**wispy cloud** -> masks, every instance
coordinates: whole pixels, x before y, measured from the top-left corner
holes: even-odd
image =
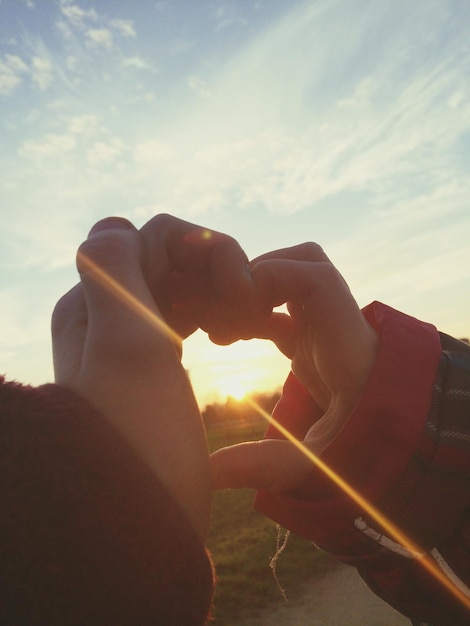
[[[195,93],[204,98],[208,97],[210,94],[210,90],[207,83],[204,79],[197,75],[191,75],[188,80],[188,86],[191,91]]]
[[[236,4],[231,5],[221,6],[216,7],[213,13],[214,27],[217,33],[235,25],[247,25],[247,19],[241,16]]]
[[[94,46],[102,47],[108,50],[111,50],[113,46],[113,37],[112,33],[109,29],[105,28],[96,28],[92,29],[88,29],[86,32],[87,41],[87,45]]]
[[[107,141],[96,141],[88,150],[87,155],[87,159],[91,167],[95,167],[105,163],[106,164],[116,163],[116,162],[124,150],[124,142],[118,138],[112,138]]]
[[[60,11],[70,24],[81,29],[85,28],[86,24],[90,22],[96,22],[98,19],[98,13],[94,8],[88,9],[84,9],[82,8],[71,0],[61,0],[60,5]]]
[[[118,18],[110,19],[110,26],[123,35],[127,37],[136,37],[136,31],[132,20],[127,20]]]
[[[53,79],[53,66],[50,59],[43,57],[34,56],[31,61],[31,74],[33,83],[37,85],[41,91],[45,91],[51,83]]]
[[[123,58],[122,63],[124,67],[136,69],[141,70],[148,70],[153,72],[157,71],[154,65],[151,65],[149,62],[138,56],[127,57]]]
[[[366,191],[377,207],[400,199],[400,195],[419,195],[422,189],[440,188],[451,177],[464,178],[466,169],[457,167],[458,143],[470,129],[468,55],[461,55],[466,45],[465,29],[459,29],[451,10],[444,16],[441,11],[424,14],[423,37],[417,37],[413,19],[416,11],[395,11],[391,5],[385,10],[359,16],[344,12],[345,3],[326,3],[320,7],[304,7],[245,50],[211,82],[210,99],[186,114],[173,135],[176,145],[186,143],[188,147],[205,145],[203,150],[192,152],[190,179],[197,180],[197,190],[201,193],[201,181],[206,180],[208,186],[214,181],[246,206],[263,207],[290,213],[313,208],[324,199],[345,192]],[[383,31],[388,21],[400,28],[400,35],[373,42],[372,33]],[[444,31],[454,27],[454,37],[443,43]],[[192,84],[195,91],[201,83],[195,79]]]
[[[0,58],[0,95],[10,96],[16,90],[23,80],[24,74],[28,72],[28,68],[26,64],[19,56],[10,54],[5,54],[2,60]]]
[[[133,159],[139,166],[149,163],[152,168],[156,163],[173,159],[175,155],[174,149],[170,143],[166,143],[156,140],[149,140],[137,144],[134,150]]]
[[[346,3],[340,1],[304,4],[239,52],[228,64],[215,65],[209,79],[193,72],[185,81],[194,98],[177,104],[177,116],[165,120],[165,129],[159,126],[158,113],[162,98],[170,108],[172,101],[162,93],[157,97],[145,84],[133,93],[133,98],[147,104],[146,119],[151,119],[144,142],[131,137],[129,128],[119,136],[113,128],[114,143],[98,135],[86,150],[97,167],[100,154],[124,155],[115,145],[126,145],[139,172],[131,167],[116,187],[146,182],[147,195],[175,212],[200,213],[202,204],[210,210],[210,201],[200,203],[202,197],[240,206],[291,214],[307,210],[314,211],[324,200],[346,192],[365,192],[373,212],[412,199],[447,185],[451,177],[458,186],[466,171],[456,163],[456,147],[470,127],[468,60],[461,52],[466,45],[464,29],[458,29],[451,12],[431,11],[423,16],[425,36],[417,37],[414,28],[415,9],[401,10],[390,4],[380,10],[357,12]],[[105,20],[96,10],[84,10],[71,1],[61,4],[62,15],[93,45],[104,50],[112,50],[116,31],[132,39],[136,31],[132,21],[119,18]],[[46,133],[43,140],[27,141],[21,153],[65,151],[74,144],[65,132]],[[121,67],[147,69],[148,63],[137,55],[121,57]],[[119,74],[114,73],[106,87],[110,107]],[[85,61],[69,56],[69,68],[83,68]],[[44,65],[43,87],[50,79],[51,63]],[[452,39],[442,42],[446,28],[455,27]],[[229,9],[219,7],[216,17],[223,20]],[[24,74],[19,58],[16,76]],[[156,177],[154,164],[158,161],[160,174]],[[122,84],[121,93],[133,92]],[[387,23],[393,24],[393,34],[387,30]],[[382,40],[376,40],[374,33],[382,33]],[[364,9],[374,5],[364,0]]]
[[[20,155],[29,158],[36,159],[40,159],[44,157],[53,157],[64,158],[65,154],[73,150],[76,146],[76,141],[74,135],[64,134],[48,134],[45,137],[38,141],[25,141],[20,150]]]

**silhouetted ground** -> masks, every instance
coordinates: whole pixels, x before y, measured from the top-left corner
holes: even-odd
[[[278,607],[274,607],[261,611],[258,616],[244,619],[239,624],[245,626],[410,626],[410,621],[372,593],[359,576],[354,568],[346,566],[331,559],[325,559],[325,565],[310,579],[305,584],[305,588],[300,596]]]

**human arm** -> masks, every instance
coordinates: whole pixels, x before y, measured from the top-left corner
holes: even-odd
[[[321,460],[369,502],[429,553],[435,549],[468,585],[468,538],[469,450],[465,450],[463,442],[468,438],[469,407],[460,409],[468,417],[459,426],[465,430],[453,438],[453,453],[445,452],[444,442],[455,412],[447,400],[450,390],[440,385],[441,402],[437,403],[433,384],[439,381],[448,358],[436,328],[377,303],[363,310],[364,318],[377,334],[378,344],[371,369],[346,417],[327,444],[318,446]],[[218,452],[213,457],[215,478],[228,486],[259,486],[256,505],[259,510],[286,527],[309,539],[341,560],[357,567],[370,586],[392,605],[416,620],[439,624],[465,624],[469,621],[466,604],[454,598],[418,561],[404,557],[375,541],[372,535],[387,536],[387,531],[317,467],[300,463],[300,457],[273,423],[266,434],[267,439]],[[326,414],[321,394],[316,394],[317,377],[316,371],[309,390],[291,375],[286,383],[282,397],[274,412],[274,417],[310,449],[315,442],[307,442],[307,436]],[[282,346],[283,323],[288,346],[298,331],[282,318],[273,324],[272,336]],[[467,366],[462,368],[462,353],[457,360],[461,366],[459,399],[463,403],[470,386],[467,351]],[[343,348],[333,341],[330,350]],[[342,290],[342,286],[334,279],[331,284]],[[302,284],[304,267],[298,267]]]
[[[83,398],[62,386],[50,384],[34,388],[0,378],[0,568],[0,623],[27,626],[102,626],[106,624],[152,626],[156,623],[189,625],[204,625],[210,609],[214,582],[210,559],[200,538],[174,498],[146,464],[139,458],[111,424]]]
[[[213,581],[212,568],[203,544],[208,515],[207,452],[199,414],[186,377],[179,362],[179,347],[177,337],[169,338],[142,318],[95,280],[98,266],[159,317],[158,308],[149,294],[141,269],[137,232],[124,223],[114,223],[113,233],[95,231],[80,251],[96,267],[78,259],[83,281],[61,300],[55,311],[53,325],[56,384],[35,388],[0,382],[0,488],[2,511],[0,518],[1,564],[0,621],[4,623],[57,625],[154,623],[203,624],[210,609]],[[173,413],[173,401],[181,410],[181,414]],[[179,423],[166,424],[168,418]]]
[[[167,326],[150,291],[144,272],[144,247],[140,234],[128,221],[110,218],[97,223],[77,253],[77,265],[81,279],[80,283],[64,296],[56,307],[53,318],[53,341],[56,382],[74,391],[84,398],[111,423],[166,487],[186,513],[203,541],[207,532],[210,504],[208,452],[200,415],[187,375],[180,361],[180,340]]]
[[[57,382],[76,391],[102,412],[167,486],[189,516],[203,539],[207,530],[209,486],[207,449],[200,415],[188,380],[180,361],[182,340],[200,326],[214,339],[222,343],[231,341],[232,336],[247,332],[247,326],[260,317],[265,308],[257,297],[245,254],[234,239],[224,234],[163,214],[153,218],[138,231],[126,220],[111,218],[97,223],[80,249],[77,258],[81,281],[57,305],[53,320],[54,357]]]
[[[379,522],[338,489],[320,472],[314,470],[299,489],[284,493],[262,490],[257,493],[256,508],[279,523],[309,539],[340,560],[356,567],[373,591],[400,611],[414,620],[429,624],[455,626],[468,624],[469,551],[470,521],[468,513],[470,490],[469,404],[470,374],[470,348],[461,342],[439,334],[434,327],[375,302],[363,311],[377,329],[380,339],[379,352],[368,382],[345,427],[320,458],[351,484],[426,555],[434,570],[444,574],[444,581],[438,580],[416,559],[403,556],[402,544]],[[300,427],[315,415],[315,408],[303,393],[298,381],[290,378],[274,415],[291,431]],[[442,583],[457,589],[458,600]],[[266,436],[280,436],[272,426]]]
[[[274,313],[260,322],[255,330],[256,336],[271,339],[292,362],[292,370],[308,392],[309,403],[318,408],[303,425],[300,438],[309,451],[315,454],[321,453],[341,430],[364,387],[375,360],[378,343],[377,333],[361,312],[346,283],[319,245],[310,243],[266,254],[251,262],[253,280],[261,299],[273,307],[286,303],[290,314]],[[294,488],[303,482],[311,468],[310,462],[301,454],[296,446],[286,442],[265,440],[222,450],[212,456],[212,468],[216,485],[249,486],[280,491]]]

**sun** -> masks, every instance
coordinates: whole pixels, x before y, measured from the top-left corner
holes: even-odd
[[[252,389],[251,385],[249,383],[242,375],[227,375],[220,378],[217,382],[217,388],[221,396],[226,398],[231,397],[239,401],[243,399]]]
[[[198,331],[185,341],[183,356],[183,363],[194,389],[197,400],[201,407],[214,403],[223,403],[230,397],[237,401],[247,401],[250,395],[266,392],[279,388],[290,368],[290,363],[271,342],[261,340],[239,341],[227,346],[221,346],[211,343],[203,331]]]

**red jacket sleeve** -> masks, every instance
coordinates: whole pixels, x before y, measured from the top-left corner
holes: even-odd
[[[78,626],[179,624],[190,626],[205,624],[210,610],[213,586],[212,566],[207,553],[187,519],[150,470],[140,461],[112,427],[84,401],[69,391],[52,384],[33,389],[0,379],[0,623],[22,626]]]
[[[443,414],[455,413],[436,399],[436,384],[443,366],[443,349],[440,335],[434,327],[375,302],[363,311],[380,336],[379,352],[367,386],[343,429],[322,455],[322,460],[426,550],[440,548],[458,568],[460,577],[470,582],[470,554],[461,535],[456,542],[468,558],[464,565],[453,557],[457,549],[455,541],[450,554],[444,545],[456,528],[465,523],[465,513],[469,505],[470,449],[463,450],[461,434],[451,440],[452,454],[446,448],[444,434],[451,426],[443,424]],[[280,494],[265,491],[257,493],[256,508],[291,530],[312,541],[339,559],[356,567],[374,590],[396,608],[413,619],[429,623],[458,625],[470,623],[468,613],[424,573],[416,561],[402,556],[377,543],[377,537],[383,537],[384,529],[321,472],[313,468],[310,478],[296,493]],[[301,439],[321,413],[292,375],[287,381],[274,417]],[[470,354],[468,358],[467,380],[461,382],[465,394],[470,395]],[[470,439],[470,406],[467,405],[465,438]],[[280,437],[279,433],[271,427],[266,436]]]

